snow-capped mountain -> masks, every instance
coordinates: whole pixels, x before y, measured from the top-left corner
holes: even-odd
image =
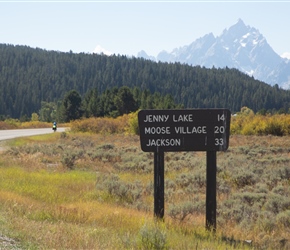
[[[243,21],[240,18],[237,23],[229,28],[224,30],[221,35],[216,37],[211,33],[200,38],[188,45],[178,48],[173,49],[172,52],[161,51],[157,56],[156,61],[167,62],[176,62],[185,63],[191,65],[198,65],[210,68],[214,67],[219,68],[229,67],[230,68],[236,68],[257,79],[272,85],[278,84],[281,88],[290,88],[290,61],[279,56],[271,47],[263,36],[257,29],[245,25]],[[142,53],[138,53],[138,57],[141,57],[152,60],[154,58],[148,56],[144,50]]]
[[[104,54],[109,56],[113,54],[113,53],[105,49],[99,45],[97,45],[94,50],[93,53],[98,54]]]

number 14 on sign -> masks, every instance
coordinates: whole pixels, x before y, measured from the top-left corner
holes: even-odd
[[[218,114],[218,121],[225,121],[225,115],[223,114]]]

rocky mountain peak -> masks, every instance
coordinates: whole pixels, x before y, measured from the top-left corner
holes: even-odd
[[[237,69],[271,85],[277,84],[281,87],[285,88],[289,88],[290,84],[290,73],[289,69],[290,65],[287,61],[279,56],[270,46],[264,36],[260,33],[258,29],[249,26],[244,23],[242,19],[238,19],[237,23],[236,23],[227,29],[224,29],[221,35],[216,37],[211,33],[197,39],[190,44],[174,49],[169,53],[165,51],[160,52],[155,60],[163,62],[176,62],[185,63],[193,66],[198,65],[210,68],[214,67],[219,68],[228,67]],[[138,55],[154,61],[154,57],[147,55],[144,51]]]

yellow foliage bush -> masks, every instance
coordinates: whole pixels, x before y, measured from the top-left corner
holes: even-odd
[[[24,122],[20,124],[19,128],[47,128],[52,127],[52,124],[51,123],[36,121],[31,121],[29,122]]]
[[[13,129],[17,128],[17,125],[8,123],[4,121],[0,121],[0,130]]]
[[[139,135],[139,131],[138,118],[138,112],[140,111],[135,111],[137,112],[130,113],[128,116],[128,126],[126,130],[126,132],[130,133],[131,134],[135,134]]]
[[[51,123],[42,122],[38,121],[20,122],[19,120],[15,119],[7,119],[4,121],[0,121],[0,129],[18,129],[35,128],[48,128],[52,126]]]
[[[285,114],[265,115],[267,116],[259,115],[252,115],[254,114],[246,115],[242,114],[238,114],[232,117],[231,122],[231,131],[230,129],[231,134],[254,135],[270,135],[281,136],[290,135],[290,114]]]
[[[94,117],[85,119],[77,120],[74,121],[70,123],[71,131],[76,132],[102,133],[114,134],[115,133],[135,134],[139,134],[138,117],[138,111],[135,112],[114,118],[108,117]]]
[[[128,115],[124,115],[116,118],[110,118],[106,117],[102,118],[92,118],[77,120],[71,122],[71,131],[76,132],[80,132],[99,133],[107,133],[111,134],[116,133],[122,133],[126,132],[128,125],[128,119],[129,121]]]
[[[19,128],[19,127],[21,123],[18,119],[14,119],[10,118],[8,120],[7,118],[4,122],[8,128],[9,129]]]

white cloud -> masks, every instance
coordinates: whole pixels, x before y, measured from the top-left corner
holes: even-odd
[[[283,58],[290,59],[290,52],[285,52],[280,56]]]
[[[103,48],[99,45],[97,45],[93,52],[93,53],[100,54],[102,53],[106,55],[112,55],[113,53]]]

